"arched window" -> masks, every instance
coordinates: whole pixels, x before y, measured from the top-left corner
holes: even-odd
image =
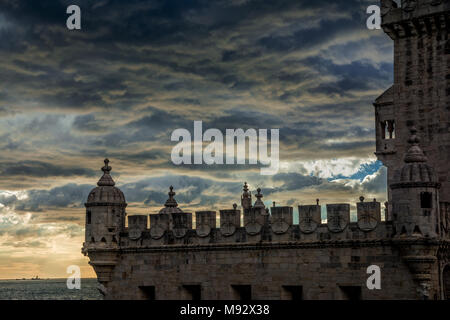
[[[87,224],[91,224],[91,212],[89,209],[86,213],[86,220]]]
[[[389,139],[395,139],[395,120],[385,120],[380,122],[380,126],[381,138],[386,140]]]
[[[421,192],[420,196],[421,200],[421,208],[426,209],[431,209],[432,207],[432,193],[430,192]]]

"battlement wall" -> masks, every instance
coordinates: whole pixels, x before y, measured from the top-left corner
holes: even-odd
[[[381,7],[382,23],[384,28],[387,27],[385,30],[392,38],[408,36],[417,32],[428,32],[440,28],[445,29],[448,22],[448,15],[450,11],[450,3],[446,0],[402,0],[400,5],[398,5],[392,0],[381,0]]]
[[[169,214],[149,214],[150,226],[148,226],[147,215],[134,215],[128,216],[128,227],[120,234],[120,247],[139,247],[184,244],[212,244],[274,242],[284,242],[293,241],[306,242],[365,239],[388,239],[392,233],[392,228],[389,222],[381,221],[381,207],[379,202],[357,202],[357,222],[350,222],[350,204],[327,204],[327,223],[322,223],[321,216],[321,205],[298,205],[298,224],[294,224],[294,215],[292,207],[287,206],[271,207],[270,212],[263,208],[252,208],[243,212],[237,209],[220,210],[220,218],[217,225],[217,211],[201,211],[195,212],[195,230],[192,226],[192,213],[180,212]]]

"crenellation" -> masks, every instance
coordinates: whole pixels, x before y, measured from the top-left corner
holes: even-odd
[[[176,212],[172,213],[172,220],[173,222],[170,228],[173,233],[174,237],[178,239],[182,238],[187,234],[188,230],[192,230],[192,214],[187,212]]]
[[[222,236],[226,237],[231,236],[236,232],[236,229],[240,227],[241,219],[240,214],[241,216],[240,211],[235,208],[234,209],[228,210],[220,210],[220,231],[222,235]]]
[[[322,219],[321,218],[321,206],[317,204],[318,205],[299,205],[298,207],[299,217],[298,222],[299,220],[299,225],[301,232],[308,234],[314,232],[321,223]]]
[[[130,215],[132,216],[128,216],[128,237],[133,240],[137,240],[137,239],[141,238],[142,232],[146,231],[147,229],[147,225],[148,219],[147,215]]]
[[[278,234],[282,234],[286,233],[293,224],[293,208],[288,206],[282,207],[271,207],[270,225],[273,233]]]
[[[327,214],[327,226],[330,231],[335,233],[344,231],[350,221],[350,204],[326,204]]]
[[[393,39],[400,37],[415,36],[423,34],[431,34],[437,30],[447,30],[449,23],[448,12],[450,9],[450,4],[444,0],[418,0],[410,1],[406,0],[402,1],[402,6],[398,7],[392,0],[381,0],[382,12],[382,26],[385,32]]]
[[[243,219],[244,223],[244,226],[246,231],[249,236],[254,236],[259,235],[265,222],[265,217],[266,211],[258,208],[251,208],[249,209],[244,211]]]
[[[216,211],[198,211],[194,214],[196,214],[196,232],[197,236],[202,237],[207,237],[210,233],[212,229],[216,228]]]
[[[147,228],[147,216],[143,215],[128,216],[128,228],[120,234],[121,242],[121,247],[144,247],[189,244],[196,245],[246,243],[273,242],[306,242],[352,240],[377,239],[390,237],[390,223],[381,220],[380,202],[357,202],[358,214],[358,222],[349,222],[349,204],[327,204],[328,218],[332,225],[325,223],[318,223],[321,211],[320,205],[299,205],[298,223],[294,223],[294,217],[293,208],[288,206],[271,207],[271,215],[264,211],[251,209],[247,211],[247,219],[243,219],[248,223],[255,223],[255,216],[259,218],[260,232],[256,233],[248,226],[240,226],[241,216],[241,211],[236,209],[220,210],[220,226],[216,228],[216,211],[196,211],[196,229],[192,228],[190,214],[175,213],[172,218],[166,214],[150,214],[150,229]],[[263,228],[269,234],[263,235]],[[173,221],[172,226],[169,221]]]
[[[370,231],[376,228],[381,221],[381,207],[380,202],[377,202],[375,198],[373,202],[364,202],[364,197],[360,196],[360,201],[357,205],[357,218],[358,222],[357,223],[359,228],[364,231]]]
[[[155,214],[151,214],[149,215],[150,219],[150,235],[153,240],[158,240],[162,238],[166,233],[169,229],[170,224],[169,215]]]

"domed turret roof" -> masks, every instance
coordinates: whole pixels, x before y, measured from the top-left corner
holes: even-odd
[[[394,177],[395,184],[402,183],[438,183],[437,176],[433,168],[427,164],[427,158],[419,146],[420,141],[416,134],[417,130],[413,127],[411,130],[411,135],[408,141],[410,146],[407,152],[404,157],[405,164],[399,169],[395,172]]]
[[[102,203],[122,204],[126,204],[124,194],[120,189],[115,187],[115,183],[110,174],[112,167],[108,165],[110,160],[104,159],[105,166],[101,168],[103,174],[97,184],[98,186],[91,191],[88,197],[87,204]]]
[[[159,214],[165,214],[180,213],[184,212],[179,208],[178,209],[178,205],[175,199],[174,200],[174,195],[176,194],[173,190],[173,186],[170,186],[170,190],[168,194],[169,196],[164,206],[166,206],[159,211]]]

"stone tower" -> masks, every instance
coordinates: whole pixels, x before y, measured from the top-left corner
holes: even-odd
[[[103,175],[97,183],[98,186],[91,191],[86,202],[86,226],[85,241],[89,243],[97,243],[111,245],[117,244],[120,231],[124,231],[125,223],[125,210],[126,204],[124,195],[120,189],[114,187],[115,183],[110,174],[112,168],[108,165],[109,159],[104,160],[105,165],[102,169]]]
[[[109,281],[109,269],[114,266],[116,257],[115,252],[119,247],[120,233],[124,231],[125,227],[125,218],[126,214],[125,209],[127,205],[123,192],[119,189],[115,187],[115,183],[109,172],[113,169],[109,165],[109,159],[104,160],[105,165],[101,169],[103,173],[95,188],[91,191],[85,204],[86,210],[85,237],[85,242],[83,246],[83,252],[91,251],[90,259],[90,263],[94,268],[97,273],[98,277],[100,283]]]
[[[393,0],[381,0],[382,12],[382,28],[394,41],[394,84],[374,102],[376,119],[376,155],[388,169],[388,185],[392,185],[395,169],[403,166],[403,156],[407,151],[408,147],[405,143],[408,139],[411,127],[415,126],[418,131],[416,136],[420,137],[422,150],[428,159],[428,164],[436,170],[438,180],[441,184],[440,195],[442,215],[448,214],[450,207],[450,48],[449,32],[450,26],[450,1],[444,0],[403,0],[399,7]],[[389,188],[389,208],[392,209],[392,197],[393,191]]]

